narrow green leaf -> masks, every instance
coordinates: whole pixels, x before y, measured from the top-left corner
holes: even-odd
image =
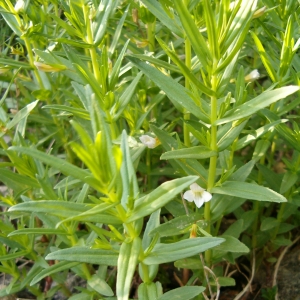
[[[186,34],[189,39],[194,50],[199,60],[204,68],[207,69],[208,66],[212,59],[211,53],[207,46],[206,42],[204,38],[197,27],[193,19],[186,6],[184,1],[175,1],[172,3],[174,3],[176,10],[179,16],[184,29]]]
[[[251,200],[265,201],[274,202],[287,202],[286,198],[279,194],[265,187],[250,183],[244,182],[232,181],[228,181],[224,183],[223,182],[222,186],[212,188],[211,193],[222,194],[231,196],[243,198]]]
[[[275,70],[272,65],[272,63],[261,42],[255,33],[251,31],[251,34],[254,41],[259,52],[260,56],[261,59],[270,77],[273,82],[278,82],[277,74],[276,74]]]
[[[13,151],[20,152],[20,153],[28,155],[49,165],[59,170],[66,175],[68,175],[81,180],[86,183],[97,189],[98,184],[97,184],[93,181],[91,177],[91,173],[87,171],[77,167],[76,166],[71,164],[66,161],[50,155],[42,152],[38,150],[31,148],[19,147],[13,146],[8,149],[8,151]]]
[[[280,225],[280,221],[272,217],[270,217],[263,219],[263,220],[261,224],[260,229],[262,231],[266,231],[276,227],[279,225]]]
[[[94,222],[99,222],[109,224],[122,224],[121,220],[111,215],[107,214],[83,214],[94,207],[94,205],[89,204],[68,202],[64,201],[48,200],[41,200],[37,201],[32,201],[28,202],[20,203],[9,208],[10,212],[16,211],[36,213],[42,213],[54,215],[63,218],[73,218],[77,220],[83,221]]]
[[[225,241],[223,238],[205,237],[197,237],[199,238],[188,239],[173,243],[169,244],[156,244],[153,250],[143,261],[146,264],[159,264],[169,262],[188,257],[190,257],[206,250],[214,247],[220,244]]]
[[[251,100],[237,107],[232,109],[226,113],[224,118],[220,119],[215,122],[215,125],[218,125],[248,117],[252,115],[258,111],[270,105],[275,102],[288,96],[294,93],[299,90],[299,86],[288,86],[269,91],[264,92],[258,96]]]
[[[31,252],[27,250],[22,250],[24,251],[19,251],[14,253],[3,255],[1,255],[1,261],[5,261],[14,259],[28,255]]]
[[[184,36],[181,29],[174,19],[170,18],[163,8],[159,1],[152,0],[141,0],[142,3],[148,8],[151,13],[155,16],[168,28],[174,33],[180,37]]]
[[[86,120],[90,120],[90,118],[89,114],[86,110],[74,107],[72,107],[64,105],[46,105],[41,108],[46,109],[50,109],[54,110],[65,111],[72,114],[73,115],[81,118]]]
[[[167,159],[165,160],[172,159],[183,159],[187,158],[194,159],[203,159],[215,156],[217,155],[217,151],[213,151],[208,148],[204,146],[194,146],[196,147],[185,148],[166,152],[161,155],[160,159]]]
[[[78,262],[66,262],[62,261],[64,262],[59,262],[45,269],[40,272],[34,277],[30,283],[31,286],[37,283],[41,280],[47,276],[49,276],[58,272],[59,272],[70,269],[78,265],[80,263]]]
[[[157,283],[151,282],[149,283],[141,283],[138,288],[138,299],[141,300],[149,300],[158,299],[159,295],[160,297],[162,293],[162,287],[160,283],[161,282],[155,282]]]
[[[170,77],[167,76],[151,66],[132,57],[127,58],[135,65],[155,83],[158,87],[164,91],[171,101],[174,101],[201,120],[206,123],[210,123],[209,119],[201,110],[189,96],[189,91]]]
[[[118,266],[117,281],[116,292],[118,300],[128,300],[129,296],[130,289],[132,282],[132,278],[134,274],[136,268],[141,247],[141,240],[138,236],[128,243],[124,242],[121,246],[118,261]]]
[[[149,194],[143,197],[136,200],[134,208],[130,215],[126,221],[128,223],[139,219],[152,213],[165,205],[175,197],[180,192],[191,184],[195,182],[198,178],[197,176],[188,176],[185,177],[166,182],[161,185]]]
[[[199,286],[182,286],[184,287],[177,288],[167,292],[158,298],[157,300],[168,300],[172,299],[173,300],[188,300],[193,298],[201,294],[201,293],[205,291],[205,287]]]
[[[110,250],[93,249],[86,247],[71,247],[73,248],[64,249],[53,252],[49,254],[44,258],[47,260],[55,260],[70,261],[87,263],[100,265],[117,266],[118,257],[118,253]]]
[[[159,38],[157,38],[157,40],[163,49],[167,54],[179,68],[184,76],[184,77],[188,79],[202,92],[209,96],[213,96],[214,95],[213,91],[196,78],[192,72],[176,54],[175,52],[170,50],[164,42]]]
[[[280,189],[280,193],[283,194],[289,190],[298,180],[298,176],[295,172],[287,171],[284,175],[284,176],[281,183]]]
[[[46,234],[61,235],[66,235],[70,234],[65,231],[56,229],[42,228],[25,228],[23,229],[19,229],[12,232],[8,234],[8,236],[23,235],[35,234],[40,235]]]

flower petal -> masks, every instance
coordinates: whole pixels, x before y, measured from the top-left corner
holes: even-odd
[[[196,195],[194,198],[195,205],[199,208],[204,204],[204,200],[202,196],[200,195]]]
[[[195,195],[193,191],[189,190],[187,191],[183,194],[183,198],[188,201],[191,202],[193,202],[195,197]]]
[[[211,200],[212,196],[209,192],[205,191],[203,191],[202,194],[202,200],[203,198],[204,202],[207,202]]]
[[[190,185],[190,189],[194,192],[201,192],[205,190],[196,183],[194,183]]]

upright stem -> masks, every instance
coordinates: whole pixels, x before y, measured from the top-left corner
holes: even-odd
[[[211,136],[210,147],[212,151],[217,151],[217,127],[218,126],[214,125],[217,119],[217,98],[215,95],[211,97],[211,133],[210,131]],[[210,157],[209,171],[207,189],[209,191],[214,187],[215,181],[217,161],[217,156]],[[207,224],[206,230],[210,235],[211,231],[211,219],[210,202],[206,202],[204,210],[204,217]],[[217,86],[217,78],[215,74],[211,78],[212,91],[216,92]],[[211,250],[207,250],[205,253],[205,257],[206,263],[209,267],[211,264]]]
[[[191,45],[190,41],[186,36],[185,43],[185,63],[189,70],[191,69]],[[188,147],[192,146],[191,145],[190,137],[190,133],[188,128],[186,124],[184,122],[183,126],[184,138],[184,144]],[[189,120],[190,118],[190,113],[185,110],[184,111],[184,120]],[[185,78],[185,87],[186,89],[190,89],[190,82],[188,78]],[[185,4],[185,6],[188,6],[189,2],[189,0],[184,0]]]

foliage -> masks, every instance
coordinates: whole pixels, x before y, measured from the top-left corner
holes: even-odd
[[[290,244],[300,222],[299,173],[300,169],[299,92],[299,7],[299,1],[248,0],[228,1],[111,0],[71,1],[59,0],[19,1],[2,0],[0,4],[2,40],[0,62],[1,99],[0,116],[0,180],[8,189],[0,198],[2,211],[0,222],[0,272],[12,276],[9,286],[0,290],[0,298],[26,289],[38,299],[50,299],[59,289],[70,299],[170,299],[218,299],[222,287],[236,284],[230,275],[240,257],[246,259],[250,268],[264,261],[273,261],[279,248]],[[173,285],[170,292],[163,278],[163,264],[173,262],[182,276],[175,277],[180,286]],[[71,292],[65,285],[68,274],[75,274],[86,281],[86,286]],[[227,226],[229,217],[235,221]]]

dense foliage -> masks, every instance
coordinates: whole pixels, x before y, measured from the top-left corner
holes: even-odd
[[[51,299],[58,291],[70,299],[176,299],[219,299],[223,287],[235,286],[234,273],[247,274],[248,282],[234,297],[239,300],[250,288],[255,274],[264,263],[279,268],[278,257],[282,248],[292,245],[297,237],[300,220],[299,172],[300,168],[299,91],[300,58],[296,55],[300,44],[299,19],[299,1],[249,0],[159,0],[33,0],[0,0],[1,40],[0,73],[1,90],[0,111],[0,180],[6,188],[0,197],[2,212],[0,219],[0,273],[9,277],[9,284],[0,290],[0,297],[26,290],[36,299]],[[71,273],[83,279],[82,285],[70,290],[66,282]],[[166,273],[166,263],[173,267],[172,278]],[[274,276],[272,294],[276,289],[276,276]]]

